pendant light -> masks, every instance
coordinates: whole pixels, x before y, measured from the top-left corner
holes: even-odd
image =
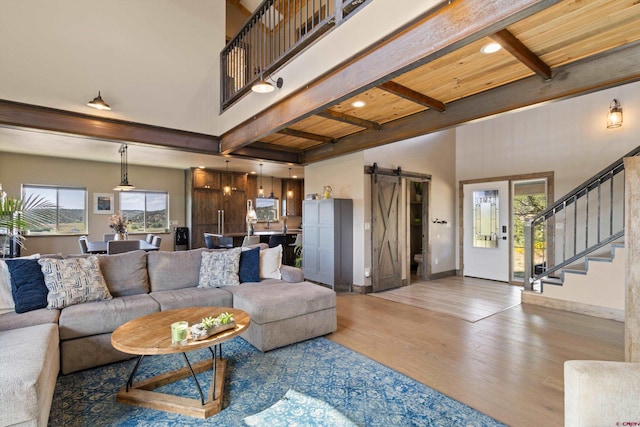
[[[231,186],[227,180],[227,184],[223,187],[223,195],[227,196],[231,194],[232,189]],[[229,175],[229,160],[225,160],[226,164],[227,179],[229,180],[231,179]]]
[[[130,191],[136,188],[128,182],[128,148],[127,144],[122,144],[118,152],[120,153],[121,159],[120,163],[121,165],[121,183],[112,190],[116,191]]]
[[[264,198],[264,191],[262,183],[262,169],[263,165],[264,164],[260,163],[260,186],[258,192],[258,196],[262,198],[263,196]]]
[[[111,108],[106,102],[105,103],[101,97],[100,91],[99,90],[98,96],[89,102],[88,101],[87,106],[98,109],[103,110],[111,110]]]
[[[291,174],[291,168],[289,168],[288,172],[287,191],[287,197],[293,197],[293,191],[290,186]]]
[[[274,194],[274,188],[273,184],[274,182],[274,178],[272,175],[271,179],[271,183],[272,185],[271,192],[269,198],[272,199],[277,199]]]

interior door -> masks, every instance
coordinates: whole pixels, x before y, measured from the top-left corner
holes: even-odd
[[[463,185],[463,275],[505,282],[509,282],[509,181],[497,181]]]
[[[401,263],[399,261],[398,223],[399,202],[401,187],[400,177],[372,174],[372,237],[373,267],[372,288],[374,292],[400,287],[402,283]]]

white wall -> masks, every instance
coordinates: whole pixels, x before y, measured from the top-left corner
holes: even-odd
[[[1,1],[0,21],[0,98],[99,116],[217,135],[219,131],[219,85],[220,79],[219,54],[225,43],[225,2],[221,0],[124,0],[102,1],[68,0]],[[111,105],[113,111],[100,111],[85,106],[100,91],[104,100]]]
[[[365,179],[364,170],[364,153],[360,152],[309,165],[305,169],[304,194],[317,193],[322,194],[324,185],[332,186],[332,198],[344,198],[353,199],[353,285],[364,285],[364,269],[365,259],[370,257],[370,251],[366,253],[364,229],[365,207],[364,183]],[[303,231],[304,229],[304,216],[303,218]]]
[[[114,193],[115,210],[119,210],[118,201],[118,193],[112,190],[120,181],[120,164],[95,162],[38,156],[33,156],[0,152],[0,181],[5,192],[10,196],[19,196],[22,184],[32,184],[83,187],[87,189],[88,207],[88,240],[102,240],[102,234],[112,232],[107,223],[108,214],[93,214],[93,193]],[[185,226],[185,171],[175,169],[157,168],[130,165],[128,170],[130,183],[140,190],[159,191],[169,191],[170,220],[178,222],[175,226]],[[26,241],[26,249],[21,252],[25,255],[36,253],[60,253],[64,254],[79,253],[78,234],[73,236],[29,236]],[[171,233],[160,234],[162,238],[161,250],[173,250],[173,237]],[[146,235],[133,235],[131,238],[142,238]]]

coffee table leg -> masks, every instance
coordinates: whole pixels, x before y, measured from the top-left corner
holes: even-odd
[[[216,349],[221,346],[221,344],[214,346],[212,351],[211,347],[208,347],[208,348],[212,355],[212,361],[213,379],[212,400],[215,401],[216,399],[215,391],[216,389],[216,376],[217,368]]]
[[[141,362],[144,357],[144,355],[140,355],[134,367],[133,371],[132,371],[126,384],[126,391],[128,392],[130,387],[132,386],[132,381],[135,374]]]
[[[185,352],[182,353],[182,354],[194,380],[198,389],[201,398],[201,402],[203,406],[205,404],[204,397],[202,390],[195,374],[189,361]]]

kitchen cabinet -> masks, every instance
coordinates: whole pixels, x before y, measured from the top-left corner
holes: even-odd
[[[221,190],[221,174],[215,171],[204,169],[193,169],[193,189],[202,189]]]
[[[303,205],[302,219],[303,223],[303,270],[305,278],[331,286],[335,290],[351,290],[353,275],[353,204],[351,199],[304,200]]]
[[[233,173],[204,169],[195,168],[190,170],[191,174],[191,181],[190,196],[191,200],[190,215],[191,240],[193,248],[205,247],[204,233],[244,232],[246,228],[245,224],[246,206],[247,174],[241,173]],[[232,189],[231,194],[225,195],[222,188],[228,184]]]
[[[281,191],[283,203],[282,210],[283,215],[288,216],[302,216],[302,206],[303,180],[293,179],[283,179],[282,182],[282,191]]]

